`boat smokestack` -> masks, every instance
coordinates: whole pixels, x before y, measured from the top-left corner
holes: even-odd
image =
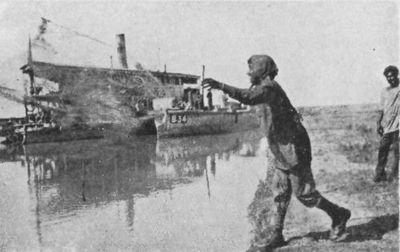
[[[120,64],[122,68],[126,69],[128,68],[126,52],[125,39],[125,35],[123,34],[118,34],[116,35],[117,43],[117,51]]]

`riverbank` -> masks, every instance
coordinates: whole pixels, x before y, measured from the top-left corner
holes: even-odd
[[[379,137],[375,132],[376,112],[370,108],[366,110],[344,110],[321,111],[310,114],[304,113],[304,125],[308,128],[313,148],[313,170],[318,190],[327,198],[351,210],[352,216],[348,223],[348,231],[349,235],[345,241],[340,243],[331,242],[328,238],[331,219],[318,209],[307,209],[293,197],[288,212],[285,224],[284,236],[288,244],[274,251],[399,251],[398,226],[399,203],[398,198],[398,181],[388,182],[376,184],[372,181],[377,158],[377,152]],[[268,175],[266,181],[260,181],[253,201],[249,207],[249,218],[253,225],[253,236],[252,244],[262,242],[269,230],[269,206],[271,206],[271,193],[269,187],[269,179]],[[393,163],[392,154],[389,159],[388,169]],[[258,251],[251,247],[250,251]]]

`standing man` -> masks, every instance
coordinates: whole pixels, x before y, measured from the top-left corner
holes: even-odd
[[[201,106],[200,100],[201,102],[201,95],[197,92],[196,91],[193,95],[193,102],[195,110],[199,110],[201,108],[200,104]]]
[[[250,81],[252,85],[249,89],[239,89],[209,78],[203,81],[203,85],[221,90],[242,103],[249,105],[259,105],[263,113],[264,123],[264,130],[272,156],[274,165],[274,176],[272,188],[274,199],[272,223],[274,231],[262,248],[267,250],[282,246],[285,244],[282,232],[285,217],[292,193],[307,207],[316,207],[326,212],[332,220],[330,235],[330,240],[339,241],[345,239],[346,235],[345,231],[347,222],[352,212],[344,208],[340,207],[324,198],[316,189],[311,167],[311,147],[309,137],[300,120],[300,116],[281,87],[274,79],[278,72],[278,68],[272,58],[266,55],[254,55],[248,61]]]
[[[400,94],[398,72],[399,74],[398,68],[394,66],[387,66],[383,73],[390,86],[383,89],[381,95],[381,109],[379,118],[377,122],[377,132],[381,137],[378,155],[378,162],[374,179],[374,182],[386,181],[387,177],[386,176],[385,167],[387,162],[390,146],[393,145],[395,159],[393,165],[391,173],[388,178],[389,182],[398,177],[399,155],[399,137],[400,103]]]

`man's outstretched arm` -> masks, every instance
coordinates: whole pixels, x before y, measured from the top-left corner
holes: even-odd
[[[232,98],[237,100],[244,104],[249,105],[254,105],[266,102],[268,98],[267,97],[267,90],[266,88],[244,89],[237,88],[223,83],[210,78],[208,78],[203,80],[202,85],[206,87],[210,87],[214,89],[218,89],[221,90],[226,93]]]

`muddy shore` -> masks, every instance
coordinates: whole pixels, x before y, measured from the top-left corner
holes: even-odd
[[[375,124],[377,115],[375,107],[365,107],[358,109],[351,109],[344,108],[331,110],[327,109],[310,109],[303,111],[304,123],[310,135],[313,151],[313,162],[312,167],[318,190],[327,198],[352,210],[352,216],[348,223],[348,231],[349,235],[345,241],[338,243],[331,242],[328,238],[331,219],[318,209],[307,209],[293,197],[290,204],[285,224],[284,235],[287,245],[274,251],[399,251],[398,226],[399,203],[398,198],[398,180],[376,184],[372,181],[377,158],[379,137],[375,132]],[[264,181],[260,181],[253,202],[248,206],[249,218],[253,225],[253,244],[262,242],[271,230],[268,224],[269,218],[269,206],[271,206],[270,175]],[[393,155],[391,152],[387,168],[388,174],[393,164]],[[249,251],[258,251],[254,247],[250,247]]]

